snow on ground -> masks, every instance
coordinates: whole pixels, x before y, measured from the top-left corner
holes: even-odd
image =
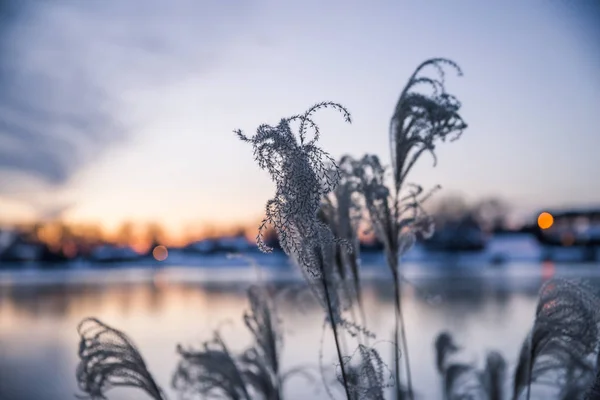
[[[117,283],[148,281],[157,284],[167,281],[174,282],[254,282],[258,280],[278,281],[301,280],[301,274],[282,253],[265,254],[254,251],[241,256],[187,254],[172,250],[166,262],[158,262],[151,259],[111,264],[93,264],[78,262],[60,268],[40,269],[33,265],[23,268],[4,267],[0,272],[0,286],[24,284]],[[480,277],[493,280],[518,279],[525,277],[554,275],[569,276],[600,276],[600,263],[581,263],[581,249],[560,248],[552,250],[553,262],[542,262],[546,250],[541,247],[533,237],[526,235],[511,235],[492,238],[485,250],[480,252],[452,254],[426,251],[418,244],[402,258],[401,267],[406,279],[424,279],[448,274]],[[363,279],[389,279],[383,253],[363,253],[361,257]]]

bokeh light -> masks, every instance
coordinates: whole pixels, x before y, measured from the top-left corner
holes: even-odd
[[[554,223],[554,219],[552,215],[547,212],[543,212],[539,214],[537,222],[538,222],[538,226],[542,229],[546,229],[550,228],[553,224]]]
[[[154,258],[158,261],[163,261],[167,259],[168,255],[168,251],[166,247],[162,245],[158,245],[153,249],[152,254]]]
[[[575,239],[576,239],[573,233],[569,232],[567,232],[562,235],[561,236],[561,244],[566,247],[571,246],[575,243]]]
[[[542,263],[542,277],[544,281],[546,281],[554,277],[556,270],[556,268],[554,262],[550,261],[546,261]]]

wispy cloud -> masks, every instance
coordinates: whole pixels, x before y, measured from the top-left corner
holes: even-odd
[[[55,187],[65,184],[78,169],[91,162],[110,145],[127,137],[131,121],[127,116],[127,92],[140,87],[165,84],[191,73],[196,73],[216,67],[228,41],[241,32],[250,10],[242,2],[198,1],[185,0],[170,2],[151,0],[140,2],[125,2],[117,0],[105,0],[101,2],[41,1],[2,1],[0,14],[3,18],[0,35],[0,195],[9,195],[19,189],[27,179]]]

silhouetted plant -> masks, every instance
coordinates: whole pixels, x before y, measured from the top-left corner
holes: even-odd
[[[334,267],[335,244],[343,242],[335,238],[329,227],[317,219],[322,197],[335,188],[339,181],[340,175],[334,160],[324,151],[316,145],[320,131],[312,116],[318,110],[324,108],[332,108],[342,113],[346,122],[351,122],[350,114],[342,105],[330,102],[321,102],[308,109],[304,114],[282,119],[276,127],[262,125],[258,127],[256,135],[250,139],[239,130],[235,131],[240,139],[253,145],[255,159],[261,168],[267,170],[276,184],[276,196],[267,202],[265,218],[260,226],[257,241],[260,249],[267,252],[271,250],[263,245],[262,232],[268,224],[275,227],[283,251],[297,263],[315,294],[327,312],[333,333],[344,382],[346,382],[340,340],[337,329],[342,322],[340,299],[338,295],[338,281]],[[293,121],[299,123],[298,138],[294,135],[290,125]],[[310,141],[306,139],[307,129],[311,129],[314,136]],[[350,398],[346,384],[346,395]]]
[[[455,343],[453,338],[451,334],[447,332],[441,332],[437,337],[434,345],[435,349],[436,359],[436,366],[439,373],[443,374],[447,367],[447,365],[450,356],[458,351],[459,347]]]
[[[471,386],[476,375],[474,366],[466,363],[456,362],[452,362],[451,358],[459,349],[451,335],[446,332],[439,334],[435,343],[437,368],[442,377],[442,390],[445,400],[455,400],[468,395],[474,395],[468,392],[472,390]]]
[[[470,399],[500,400],[504,398],[504,388],[506,373],[506,362],[500,353],[493,351],[489,352],[486,357],[486,362],[483,370],[478,370],[474,364],[451,359],[457,354],[460,349],[455,343],[453,337],[447,332],[441,332],[435,342],[437,368],[442,378],[442,391],[446,400]]]
[[[77,367],[76,375],[79,387],[84,392],[93,400],[105,399],[105,392],[114,387],[135,387],[143,390],[152,398],[156,400],[166,400],[164,393],[154,380],[138,350],[128,337],[122,332],[111,327],[94,318],[86,318],[78,325],[78,332],[80,336],[79,353],[80,361]]]
[[[320,109],[331,108],[341,113],[347,122],[351,122],[350,114],[342,105],[330,102],[317,103],[303,114],[282,119],[277,126],[260,125],[252,138],[236,130],[239,139],[252,144],[258,166],[267,171],[276,185],[275,197],[266,203],[266,216],[259,228],[257,242],[261,251],[270,252],[264,233],[272,226],[284,251],[298,265],[314,295],[326,313],[325,322],[331,325],[339,363],[337,381],[342,384],[347,400],[384,399],[386,388],[395,387],[395,399],[414,399],[414,395],[402,307],[399,259],[414,245],[417,235],[427,238],[433,233],[433,222],[422,206],[436,188],[426,193],[420,186],[406,184],[408,174],[423,153],[430,152],[436,164],[435,148],[436,142],[457,139],[467,126],[460,116],[460,102],[445,91],[444,66],[462,72],[452,60],[433,58],[419,65],[402,91],[390,122],[389,133],[391,151],[393,187],[386,184],[387,171],[376,155],[367,155],[358,160],[345,155],[338,164],[316,144],[321,133],[312,116]],[[542,286],[533,328],[522,346],[514,377],[512,398],[516,400],[525,394],[529,400],[532,384],[552,384],[561,400],[586,398],[600,400],[599,326],[598,298],[584,286],[562,280],[554,280]],[[282,373],[280,360],[283,340],[274,303],[265,288],[251,287],[248,292],[250,310],[244,314],[244,322],[253,339],[252,344],[240,353],[231,352],[218,331],[199,349],[176,347],[180,359],[171,384],[183,397],[223,398],[233,400],[282,400],[284,384],[291,376],[308,373],[298,367]],[[127,386],[142,389],[153,399],[166,400],[165,394],[156,383],[137,349],[125,334],[93,318],[87,318],[77,327],[80,336],[79,363],[76,374],[80,389],[92,400],[105,399],[105,392],[114,387]],[[361,297],[358,231],[363,210],[367,210],[369,225],[383,246],[386,260],[393,277],[395,321],[394,326],[394,373],[390,372],[377,351],[362,341],[352,355],[344,356],[347,343],[337,329],[342,328],[353,336],[374,337],[367,328]],[[470,399],[502,400],[505,394],[506,363],[501,354],[494,351],[487,353],[483,368],[456,358],[460,350],[449,333],[443,331],[435,342],[437,370],[442,377],[442,392],[447,400]],[[400,380],[400,346],[405,360],[406,386]],[[433,67],[439,74],[434,78],[422,75],[426,67]],[[353,307],[356,302],[361,313],[361,324],[357,321]],[[342,313],[349,309],[353,316],[347,320]],[[298,123],[297,135],[292,130],[292,123]]]
[[[539,398],[564,400],[597,399],[597,384],[596,375],[600,365],[598,361],[599,327],[599,300],[593,292],[584,285],[556,278],[544,284],[540,291],[534,326],[524,342],[519,355],[519,360],[514,373],[512,399],[517,400],[523,397],[530,399],[532,385],[544,386]],[[446,399],[473,399],[500,400],[505,398],[506,364],[503,357],[497,352],[488,353],[483,371],[478,371],[474,364],[451,361],[452,356],[459,350],[450,334],[444,332],[438,335],[435,344],[437,365],[444,382],[443,389]]]
[[[283,338],[280,333],[279,322],[275,307],[265,290],[253,285],[248,292],[248,297],[250,304],[250,312],[244,313],[244,321],[246,326],[251,332],[254,338],[255,346],[252,350],[246,357],[248,361],[259,360],[268,373],[270,381],[274,382],[273,386],[279,391],[280,372],[279,363],[280,350],[283,342]]]
[[[394,277],[396,304],[396,326],[400,324],[406,367],[409,394],[412,398],[412,388],[409,357],[401,306],[401,294],[397,268],[397,259],[401,254],[402,247],[406,247],[407,240],[412,241],[412,236],[401,237],[405,219],[401,216],[403,207],[400,193],[413,166],[424,152],[430,152],[434,159],[434,166],[437,160],[434,151],[436,141],[445,140],[449,137],[456,140],[467,126],[459,114],[461,104],[456,98],[445,91],[444,66],[449,66],[462,75],[460,67],[453,61],[442,58],[435,58],[424,61],[415,70],[402,91],[390,122],[389,133],[394,181],[394,192],[392,196],[393,210],[387,242],[390,247],[388,251],[394,253],[394,262],[390,264]],[[433,78],[420,75],[429,65],[438,71],[438,78]],[[426,94],[416,90],[428,87],[432,93]],[[417,200],[416,196],[422,192],[419,187],[411,198]],[[397,343],[401,340],[396,333]],[[415,203],[412,209],[418,209]]]
[[[383,244],[387,263],[394,279],[394,298],[396,323],[394,337],[397,348],[402,344],[407,376],[407,383],[408,397],[412,399],[412,383],[410,377],[410,366],[408,358],[408,347],[406,343],[404,325],[402,313],[400,285],[401,281],[398,268],[399,257],[408,251],[415,242],[415,236],[418,232],[424,237],[429,237],[433,232],[433,225],[431,220],[424,211],[422,204],[432,193],[423,194],[422,189],[415,186],[407,196],[400,198],[394,197],[385,183],[385,169],[381,164],[378,157],[374,155],[366,155],[361,160],[354,162],[354,174],[357,178],[360,191],[363,197],[365,206],[368,211],[369,221],[376,236]],[[396,381],[400,383],[399,370],[399,355],[396,353],[395,360]],[[401,397],[399,392],[397,397]]]
[[[204,343],[201,350],[185,349],[181,346],[177,346],[177,351],[181,358],[172,380],[173,387],[184,397],[195,398],[198,394],[209,398],[213,397],[242,400],[258,399],[267,400],[281,400],[284,382],[295,376],[303,376],[312,380],[312,375],[304,367],[295,367],[282,373],[280,369],[280,354],[283,341],[280,331],[280,323],[272,300],[266,289],[253,286],[248,289],[250,310],[244,314],[244,321],[253,338],[253,344],[239,354],[230,351],[218,332],[214,333],[213,339]],[[81,323],[78,330],[81,337],[79,354],[80,360],[76,374],[80,388],[93,400],[105,399],[105,392],[116,386],[140,388],[154,399],[166,400],[166,396],[160,387],[155,382],[137,348],[125,334],[93,318],[86,318]]]
[[[531,385],[550,373],[555,384],[568,393],[575,391],[582,395],[594,380],[594,366],[592,358],[596,354],[599,336],[599,301],[592,291],[581,285],[569,281],[556,279],[545,283],[540,291],[534,324],[532,329],[522,346],[515,374],[513,398],[517,399],[522,391],[526,390],[527,398],[530,399]]]
[[[173,388],[185,395],[192,397],[198,394],[208,397],[215,396],[233,400],[251,400],[252,398],[249,393],[240,363],[229,351],[219,334],[215,332],[213,339],[204,343],[202,350],[185,350],[181,345],[176,348],[181,358],[172,381]]]
[[[291,257],[297,258],[310,274],[320,275],[320,270],[314,266],[315,255],[306,250],[307,241],[314,241],[322,235],[327,228],[316,219],[322,196],[334,189],[340,178],[337,168],[332,171],[328,168],[329,164],[335,165],[334,159],[316,145],[319,135],[319,128],[312,119],[313,113],[322,108],[334,108],[342,113],[346,122],[351,122],[350,114],[342,105],[330,102],[324,102],[315,105],[303,114],[282,119],[278,125],[274,127],[265,124],[258,127],[256,135],[251,138],[244,135],[241,130],[235,131],[240,139],[253,145],[255,159],[260,167],[268,172],[276,185],[276,193],[274,198],[268,201],[265,210],[266,216],[259,228],[257,243],[264,252],[272,251],[263,242],[263,231],[269,224],[276,229],[283,250]],[[294,136],[290,124],[296,121],[300,123],[298,138]],[[312,140],[306,141],[307,128],[312,128],[314,136]],[[301,235],[308,235],[307,240]]]
[[[597,371],[595,379],[593,383],[588,389],[584,397],[585,400],[600,400],[600,370],[597,365],[597,368],[596,366]]]
[[[180,393],[192,396],[199,394],[209,397],[224,398],[234,400],[249,399],[278,400],[282,399],[283,384],[290,378],[297,375],[311,377],[306,369],[297,367],[282,373],[280,369],[280,356],[283,340],[280,330],[278,317],[272,299],[264,288],[253,286],[247,291],[251,309],[244,314],[244,321],[253,338],[253,344],[238,355],[231,353],[217,331],[212,341],[205,342],[201,350],[185,350],[179,345],[178,349],[181,359],[173,378],[173,385]]]
[[[503,356],[498,351],[492,351],[487,354],[485,367],[482,376],[483,386],[489,400],[500,400],[504,399],[505,395],[504,385],[506,377],[507,364]]]
[[[394,279],[395,301],[395,342],[402,345],[407,379],[408,397],[413,399],[413,393],[410,364],[401,301],[401,280],[398,269],[398,259],[415,243],[415,232],[420,231],[426,238],[433,233],[433,225],[431,219],[426,216],[421,204],[432,193],[424,193],[421,187],[413,186],[407,195],[401,195],[401,191],[406,185],[406,180],[410,171],[424,152],[430,152],[436,161],[434,150],[436,141],[444,141],[448,138],[457,139],[467,127],[459,114],[461,104],[456,98],[445,91],[444,74],[444,67],[448,66],[463,74],[457,64],[450,60],[441,58],[428,59],[417,67],[401,93],[390,122],[389,135],[392,161],[393,189],[389,189],[385,183],[385,169],[375,155],[366,155],[359,163],[355,163],[355,173],[359,178],[367,209],[377,238],[384,244],[386,259]],[[434,78],[422,75],[423,70],[430,66],[437,70],[438,77]],[[399,371],[399,355],[395,356],[396,381],[400,382]],[[425,88],[430,88],[430,93],[423,92]]]
[[[460,67],[453,61],[443,58],[433,58],[425,61],[418,66],[409,79],[402,91],[390,122],[389,131],[395,192],[397,197],[410,171],[422,154],[427,151],[434,157],[434,166],[437,160],[434,151],[436,141],[444,141],[449,138],[453,140],[457,139],[467,127],[459,113],[461,104],[456,97],[446,92],[444,67],[450,67],[462,75]],[[433,67],[438,73],[436,78],[420,75],[428,67]],[[428,94],[421,90],[428,87],[432,91]]]
[[[350,156],[345,156],[340,159],[338,166],[332,164],[331,169],[332,174],[339,170],[340,180],[335,189],[323,197],[319,216],[331,229],[335,237],[342,240],[334,244],[335,255],[334,260],[335,269],[341,281],[346,303],[352,314],[352,319],[355,325],[366,326],[366,317],[362,303],[360,276],[360,242],[358,236],[360,225],[362,221],[362,209],[358,197],[358,183],[355,178],[353,166],[355,162]],[[361,320],[358,324],[354,311],[354,304],[358,307]]]
[[[387,367],[379,354],[374,348],[368,347],[360,344],[352,356],[346,357],[345,362],[350,395],[352,400],[381,400],[385,399],[384,390],[394,386],[394,382],[393,375]]]

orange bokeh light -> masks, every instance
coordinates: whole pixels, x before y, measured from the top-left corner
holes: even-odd
[[[554,219],[552,215],[550,213],[546,212],[541,212],[543,213],[540,213],[537,220],[538,224],[538,226],[542,229],[546,229],[550,228],[553,224],[554,223]]]
[[[154,258],[158,261],[163,261],[167,259],[168,255],[168,251],[166,247],[162,245],[158,245],[153,249],[152,253]]]

